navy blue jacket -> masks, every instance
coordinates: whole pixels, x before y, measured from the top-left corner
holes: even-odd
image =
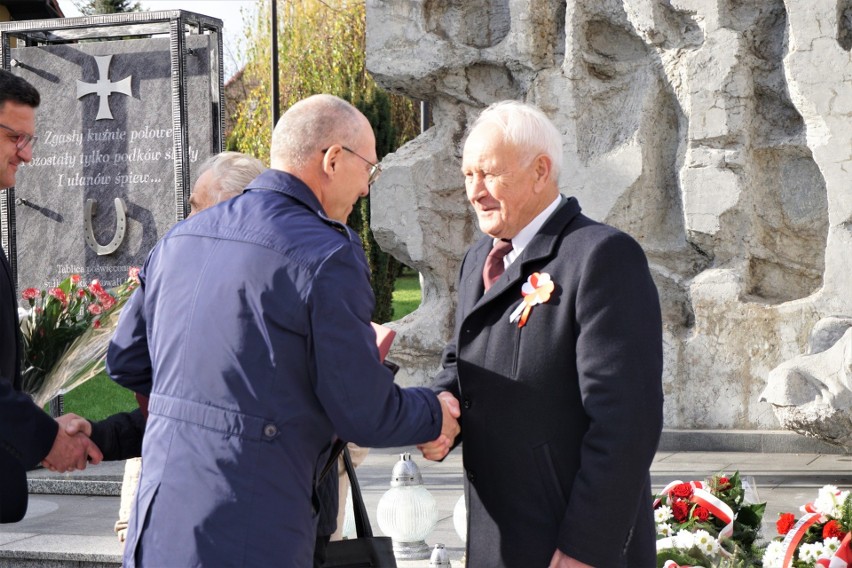
[[[312,561],[317,521],[315,479],[327,459],[334,435],[367,447],[402,446],[433,440],[440,434],[442,415],[437,397],[427,388],[401,389],[393,383],[392,372],[380,363],[370,320],[374,304],[365,256],[358,238],[347,226],[327,218],[313,192],[295,176],[269,169],[251,183],[244,194],[206,210],[175,226],[155,247],[140,274],[142,284],[123,310],[107,359],[109,375],[125,387],[150,397],[142,455],[143,467],[125,550],[125,566],[310,566]]]

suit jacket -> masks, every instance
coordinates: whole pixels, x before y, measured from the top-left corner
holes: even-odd
[[[468,518],[468,565],[475,568],[547,566],[557,547],[570,556],[600,568],[655,566],[655,533],[652,515],[649,470],[662,428],[662,326],[658,296],[642,249],[630,236],[581,215],[578,202],[573,198],[564,201],[498,281],[483,295],[482,270],[493,239],[484,237],[467,252],[461,269],[454,341],[446,347],[435,390],[452,390],[461,401]],[[548,302],[533,307],[524,328],[508,319],[522,300],[521,287],[533,272],[548,272],[557,287]]]
[[[326,216],[314,193],[296,177],[269,169],[250,184],[246,192],[179,223],[156,245],[140,274],[140,285],[123,309],[106,361],[112,379],[150,399],[142,449],[142,473],[128,530],[124,566],[311,566],[319,518],[316,478],[326,461],[335,435],[368,446],[402,446],[437,439],[442,425],[442,410],[436,396],[426,388],[401,389],[394,384],[392,372],[381,364],[370,320],[374,304],[364,252],[354,232]],[[334,493],[327,500],[337,510],[336,476],[331,478]]]
[[[26,470],[35,466],[49,453],[58,429],[57,423],[33,403],[29,396],[21,392],[21,373],[20,360],[22,352],[15,287],[10,267],[4,251],[0,247],[0,522],[17,522],[25,515],[27,506]]]

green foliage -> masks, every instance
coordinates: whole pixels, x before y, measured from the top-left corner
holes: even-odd
[[[847,533],[852,531],[852,492],[845,499],[841,508],[841,516],[837,519],[842,530]]]
[[[64,395],[64,412],[77,414],[91,420],[101,420],[115,413],[132,411],[138,406],[133,392],[120,386],[111,380],[104,372],[95,377]]]
[[[411,100],[384,92],[366,71],[366,18],[364,1],[326,0],[278,0],[278,70],[281,112],[308,96],[321,93],[336,95],[350,102],[362,111],[373,126],[379,160],[416,135],[418,112]],[[270,51],[269,0],[263,0],[258,9],[259,18],[247,32],[249,49],[241,80],[248,89],[248,95],[237,106],[234,113],[235,126],[227,141],[227,149],[249,153],[268,163],[272,129],[271,108]],[[371,273],[371,283],[376,299],[373,321],[386,322],[393,318],[391,303],[394,280],[400,269],[400,263],[380,249],[370,229],[370,206],[369,197],[360,199],[347,222],[361,237]]]
[[[142,9],[141,5],[138,1],[124,0],[75,0],[74,3],[77,8],[82,14],[87,15],[122,13],[141,11]]]
[[[399,319],[407,315],[417,309],[421,302],[422,296],[420,286],[419,275],[414,271],[410,269],[405,269],[404,273],[397,278],[393,294],[393,319]]]

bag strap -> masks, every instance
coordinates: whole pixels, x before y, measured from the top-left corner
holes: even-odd
[[[348,448],[344,446],[342,453],[346,471],[350,481],[354,517],[355,521],[357,538],[373,538],[373,533],[369,518],[352,461]]]
[[[336,465],[338,458],[346,447],[347,442],[341,439],[337,438],[333,444],[328,458],[317,479],[316,483],[317,485],[328,475],[332,468]]]

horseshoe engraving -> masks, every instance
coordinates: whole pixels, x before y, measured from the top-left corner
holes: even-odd
[[[85,240],[87,244],[97,255],[102,256],[111,254],[116,251],[123,241],[126,233],[126,206],[124,202],[121,198],[114,198],[114,204],[116,215],[116,230],[113,238],[108,244],[104,245],[99,244],[95,238],[92,221],[92,217],[96,215],[96,201],[93,199],[87,199],[85,205],[84,212]]]

